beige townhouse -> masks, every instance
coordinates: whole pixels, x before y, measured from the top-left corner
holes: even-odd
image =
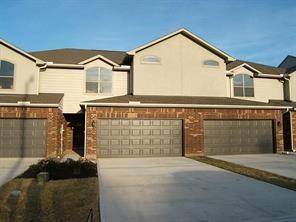
[[[277,67],[239,60],[222,51],[193,33],[185,29],[181,29],[136,48],[128,52],[99,50],[73,49],[69,48],[34,52],[26,52],[4,40],[0,40],[0,157],[34,157],[57,156],[71,150],[87,158],[106,157],[187,156],[200,155],[271,153],[294,150],[296,142],[296,57],[289,56]]]

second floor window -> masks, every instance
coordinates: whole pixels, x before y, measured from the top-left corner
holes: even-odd
[[[145,55],[147,56],[143,56],[141,59],[141,63],[152,64],[160,64],[161,62],[161,61],[160,57],[153,55]]]
[[[86,70],[86,93],[108,93],[106,94],[112,93],[112,70],[102,67],[94,67]]]
[[[237,74],[239,75],[235,75],[233,79],[234,92],[234,96],[243,97],[254,97],[254,86],[253,77],[247,74]]]
[[[11,89],[13,88],[14,76],[14,64],[13,64],[9,62],[4,60],[0,60],[0,89]]]
[[[219,62],[215,60],[207,60],[203,61],[203,63],[204,66],[213,67],[219,67]]]

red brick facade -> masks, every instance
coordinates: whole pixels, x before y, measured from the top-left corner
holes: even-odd
[[[241,109],[206,109],[184,108],[145,108],[111,107],[87,107],[87,158],[96,158],[96,126],[91,126],[96,123],[96,119],[101,118],[111,118],[152,119],[183,119],[184,150],[186,156],[200,155],[204,155],[204,143],[203,124],[203,120],[210,119],[210,120],[217,119],[251,119],[274,120],[274,127],[275,145],[278,152],[283,151],[284,147],[283,138],[283,132],[282,111],[280,110]]]
[[[62,111],[60,109],[56,108],[22,107],[0,107],[0,118],[17,118],[22,119],[20,118],[42,119],[47,119],[47,132],[48,130],[47,139],[47,156],[55,156],[59,155],[60,151],[60,143],[61,139],[60,132],[60,127],[62,123],[63,119]]]

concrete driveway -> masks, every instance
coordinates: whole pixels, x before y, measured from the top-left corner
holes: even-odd
[[[263,222],[282,221],[295,221],[296,215],[296,192],[252,179],[183,157],[177,157],[175,158],[145,158],[123,159],[99,159],[98,163],[100,187],[100,206],[102,217],[102,222],[116,222],[120,221],[131,222],[149,222],[153,221],[162,222],[169,222],[228,221],[259,221]]]
[[[41,158],[0,158],[0,186],[22,173],[31,165],[38,162]]]
[[[216,156],[212,156],[210,157],[214,158],[234,163],[266,171],[280,175],[296,179],[296,154],[289,155],[279,154],[251,154],[249,155],[228,155]]]

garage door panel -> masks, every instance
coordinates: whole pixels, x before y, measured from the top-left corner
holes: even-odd
[[[0,157],[44,157],[46,153],[46,148],[47,126],[47,120],[41,119],[0,119]]]
[[[128,157],[153,156],[175,156],[182,155],[182,120],[159,120],[139,119],[135,120],[113,119],[98,119],[97,140],[97,155],[100,157],[119,157],[123,156]]]
[[[272,120],[204,120],[204,139],[205,151],[207,155],[247,154],[248,153],[273,153],[273,137]]]

